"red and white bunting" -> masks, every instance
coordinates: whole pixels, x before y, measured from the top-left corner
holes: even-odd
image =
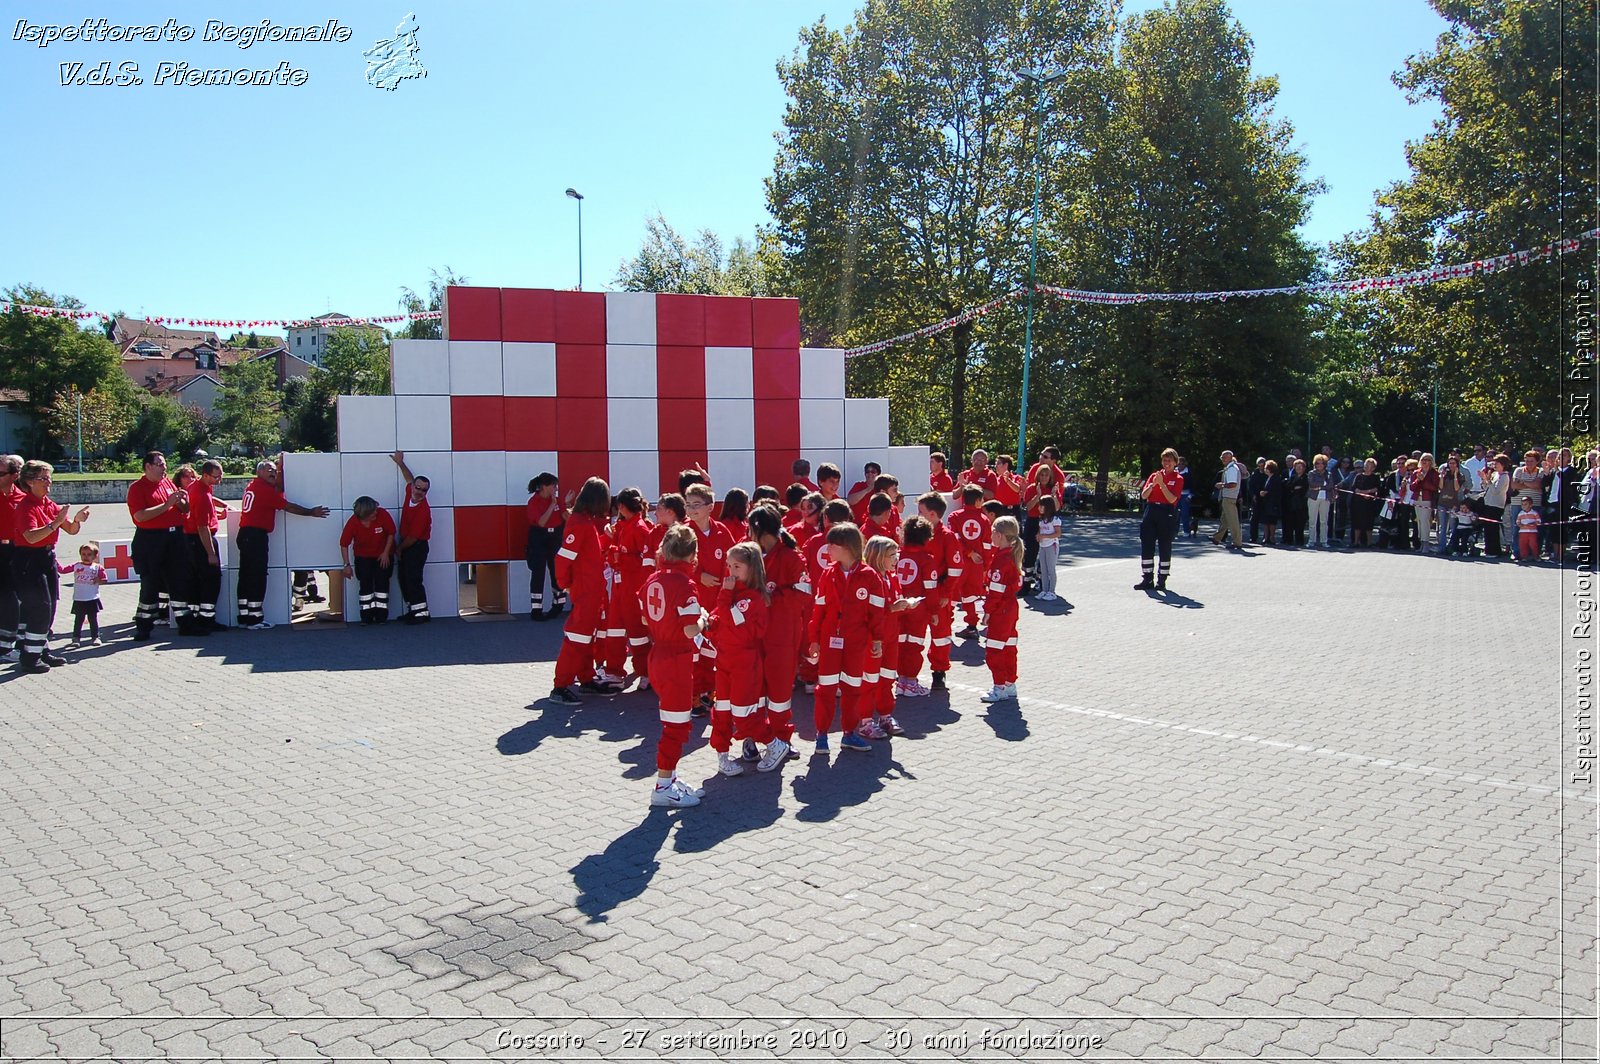
[[[140,319],[157,325],[215,329],[251,329],[271,327],[290,328],[327,328],[384,326],[415,321],[443,319],[442,311],[424,311],[393,315],[337,318],[333,319],[207,319],[183,317],[148,315]],[[39,317],[84,320],[96,318],[103,322],[110,322],[114,316],[105,312],[70,308],[40,306],[0,301],[0,313],[18,312]]]

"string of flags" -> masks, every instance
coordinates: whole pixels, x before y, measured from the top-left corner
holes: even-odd
[[[157,325],[214,329],[251,329],[271,327],[292,328],[326,328],[384,326],[418,321],[443,319],[443,311],[424,311],[393,315],[308,319],[210,319],[164,316],[146,316],[140,319]],[[102,311],[31,305],[0,300],[0,313],[8,313],[14,310],[37,317],[82,320],[97,319],[105,324],[111,322],[115,316]]]
[[[1538,247],[1450,265],[1432,267],[1381,277],[1307,283],[1290,286],[1243,290],[1167,293],[1098,291],[1036,284],[1035,291],[1066,301],[1116,305],[1156,302],[1219,302],[1235,298],[1253,298],[1277,295],[1353,294],[1393,290],[1492,273],[1577,251],[1582,243],[1600,238],[1600,229],[1593,229],[1577,236],[1560,239]],[[1026,295],[1027,288],[1020,288],[954,317],[893,338],[846,350],[846,358],[874,353],[901,343],[941,333],[989,312],[1005,302]]]

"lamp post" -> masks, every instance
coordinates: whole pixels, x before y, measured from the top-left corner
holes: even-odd
[[[1019,72],[1021,78],[1034,84],[1036,91],[1034,112],[1035,124],[1034,162],[1035,178],[1032,205],[1024,352],[1019,420],[1017,460],[1026,467],[1026,425],[1028,409],[1033,320],[1035,312],[1035,287],[1037,260],[1037,238],[1041,206],[1042,170],[1043,95],[1045,86],[1065,76],[1065,72],[1058,70],[1047,73],[1037,70]]]
[[[585,197],[570,186],[565,192],[566,196],[577,201],[578,211],[578,290],[583,290],[582,214],[582,203]]]

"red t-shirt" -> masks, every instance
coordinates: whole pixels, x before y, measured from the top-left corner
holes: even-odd
[[[552,497],[547,499],[535,493],[529,500],[527,506],[527,517],[529,528],[538,527],[550,511],[560,506],[559,499]],[[558,520],[548,526],[552,530],[561,526],[562,522]]]
[[[399,539],[410,537],[422,542],[427,542],[431,537],[431,506],[426,498],[413,503],[411,491],[407,488],[402,505],[402,514],[399,524]]]
[[[945,493],[954,492],[954,480],[946,469],[937,474],[930,475],[930,489],[936,491]]]
[[[383,554],[394,534],[396,526],[391,515],[380,506],[375,512],[370,525],[365,525],[353,515],[347,520],[340,538],[341,548],[353,545],[353,556],[361,558],[376,558]]]
[[[143,476],[130,485],[126,498],[131,515],[156,505],[164,504],[178,490],[166,476],[154,483]],[[177,509],[156,515],[153,519],[141,522],[135,519],[134,524],[139,528],[160,530],[181,529],[186,525],[185,514]]]
[[[797,483],[805,487],[808,492],[819,492],[820,490],[816,484],[812,482],[809,478],[802,477],[791,481],[791,483]]]
[[[189,509],[185,519],[184,528],[186,533],[198,535],[202,526],[214,533],[218,526],[218,518],[211,487],[203,477],[198,477],[185,489],[189,500]]]
[[[241,509],[240,527],[261,529],[270,533],[275,527],[277,512],[286,506],[285,497],[276,485],[256,476],[248,485],[242,500]]]
[[[1153,472],[1147,479],[1145,486],[1151,489],[1146,501],[1156,504],[1176,505],[1177,499],[1181,494],[1183,486],[1183,477],[1175,471],[1163,471]],[[1164,484],[1173,497],[1170,503],[1162,493],[1160,485]]]
[[[64,508],[47,497],[35,497],[31,492],[24,492],[24,498],[16,508],[15,521],[17,534],[15,545],[48,548],[55,546],[59,537],[59,529],[52,530],[49,535],[34,543],[28,543],[22,536],[22,532],[48,527]]]
[[[975,485],[984,489],[986,495],[993,495],[997,476],[992,469],[974,470],[967,468],[960,476],[965,478],[965,483]]]
[[[7,491],[0,494],[0,542],[13,542],[20,538],[16,523],[16,513],[27,493],[14,485]]]
[[[1013,474],[995,474],[993,492],[996,501],[1009,508],[1013,508],[1019,505],[1021,501],[1023,488],[1023,482],[1022,478]]]

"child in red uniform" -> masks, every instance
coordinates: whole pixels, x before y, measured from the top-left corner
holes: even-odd
[[[814,715],[817,752],[828,751],[827,735],[834,717],[835,698],[841,692],[842,750],[871,751],[870,743],[856,732],[865,711],[870,709],[864,677],[877,672],[883,651],[884,619],[887,615],[883,581],[876,571],[861,562],[865,547],[858,527],[846,521],[831,527],[825,536],[833,562],[823,574],[809,628],[811,642],[808,657],[818,662],[819,679],[816,688]]]
[[[731,754],[731,740],[739,739],[752,754],[755,742],[771,742],[773,737],[760,706],[764,674],[761,658],[768,624],[770,601],[760,548],[745,541],[732,546],[727,553],[727,567],[717,605],[705,629],[714,633],[717,641],[716,697],[709,744],[718,754],[718,769],[723,776],[743,775],[744,765]]]
[[[891,497],[887,494],[881,492],[873,496],[869,502],[867,522],[862,526],[864,535],[869,537],[880,536],[891,539],[898,545],[901,539],[902,533]]]
[[[1017,593],[1022,584],[1021,565],[1024,552],[1019,525],[1015,518],[1007,516],[996,519],[992,532],[992,545],[987,554],[985,608],[988,620],[985,642],[985,658],[994,682],[992,689],[981,698],[985,703],[1017,698],[1017,628],[1019,611]]]
[[[357,499],[340,537],[341,554],[344,561],[344,578],[357,580],[360,599],[361,624],[366,625],[388,623],[388,596],[395,545],[396,525],[389,513],[370,497],[362,496]]]
[[[941,452],[932,452],[930,456],[930,490],[943,493],[953,492],[954,488],[954,481],[948,471],[946,455]]]
[[[752,541],[763,551],[770,605],[766,635],[762,647],[764,710],[772,739],[756,768],[764,772],[777,769],[790,753],[793,738],[792,695],[798,672],[802,644],[813,603],[812,589],[806,565],[792,536],[783,528],[776,507],[764,505],[751,510],[748,520]],[[744,751],[747,761],[753,751],[748,742]]]
[[[958,633],[963,639],[977,636],[977,607],[983,596],[984,576],[986,569],[984,553],[990,541],[992,529],[992,518],[982,507],[984,490],[980,485],[968,483],[959,492],[964,505],[950,515],[948,524],[958,539],[963,557],[963,573],[954,592],[960,603],[967,628]]]
[[[930,524],[932,531],[929,548],[939,569],[939,585],[926,607],[929,620],[929,664],[932,671],[932,690],[944,690],[946,673],[950,670],[955,602],[967,564],[964,557],[959,539],[945,523],[946,503],[941,494],[931,491],[918,498],[918,515]]]
[[[791,530],[805,521],[805,512],[802,508],[802,502],[811,492],[804,484],[797,482],[790,485],[785,493],[785,501],[787,505],[787,510],[782,516],[782,525],[786,528]]]
[[[683,497],[675,493],[667,493],[662,495],[655,505],[655,524],[650,528],[643,563],[646,570],[654,568],[661,543],[671,527],[686,521],[686,510]]]
[[[577,681],[585,690],[600,693],[615,693],[615,687],[598,683],[594,663],[594,641],[603,621],[605,598],[604,562],[600,531],[609,514],[611,497],[609,486],[602,478],[590,478],[579,492],[571,514],[566,523],[564,537],[556,555],[556,579],[567,592],[572,605],[564,631],[564,639],[556,662],[554,686],[549,697],[552,701],[569,706],[583,703],[569,688]]]
[[[831,463],[823,463],[818,467],[817,476],[818,493],[822,495],[825,503],[830,502],[838,497],[840,484],[842,480],[842,473],[840,469]]]
[[[690,483],[686,488],[684,496],[689,525],[697,536],[697,581],[702,609],[709,612],[716,605],[726,569],[726,554],[736,541],[727,528],[712,517],[715,498],[712,488],[703,483]],[[717,648],[708,640],[702,643],[696,671],[696,684],[701,697],[694,711],[695,716],[707,716],[713,702]]]
[[[868,739],[881,739],[904,733],[893,715],[897,687],[901,623],[907,612],[916,608],[921,600],[917,598],[904,598],[900,595],[898,575],[899,547],[895,540],[885,536],[873,536],[867,543],[863,559],[865,564],[878,573],[883,583],[885,605],[883,635],[883,651],[875,677],[863,686],[867,689],[871,718],[864,716],[857,733]]]
[[[658,699],[662,732],[656,759],[658,773],[652,791],[651,806],[684,807],[697,805],[704,791],[680,782],[676,769],[690,730],[690,711],[694,696],[694,667],[702,617],[694,574],[696,540],[690,529],[674,525],[664,533],[652,572],[640,588],[639,601],[651,638],[649,673]]]
[[[639,609],[639,593],[647,573],[645,561],[652,529],[643,516],[644,503],[640,489],[629,487],[619,493],[616,500],[618,519],[611,529],[616,577],[607,624],[609,633],[622,633],[607,641],[605,670],[610,676],[622,677],[624,670],[624,650],[631,652],[634,673],[640,680],[640,690],[648,688],[649,633]]]
[[[746,519],[749,508],[749,497],[743,489],[735,487],[726,492],[717,520],[725,527],[736,542],[744,541],[747,537]]]
[[[792,482],[802,485],[807,493],[819,491],[818,486],[810,480],[811,466],[807,459],[796,459],[791,465],[791,474]]]
[[[931,692],[919,682],[927,638],[927,631],[933,611],[939,604],[940,575],[943,564],[932,551],[933,527],[924,517],[917,516],[906,520],[904,527],[905,545],[900,553],[896,574],[902,596],[920,599],[919,605],[899,617],[898,676],[895,693],[901,697],[924,697]]]

